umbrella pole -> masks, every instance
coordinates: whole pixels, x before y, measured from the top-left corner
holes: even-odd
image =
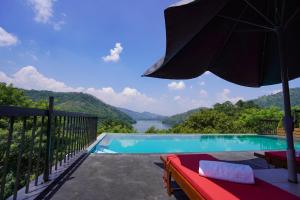
[[[294,124],[293,119],[291,113],[291,107],[289,89],[289,85],[288,70],[285,66],[284,57],[283,46],[284,48],[283,32],[282,28],[278,28],[277,32],[278,40],[279,55],[281,71],[281,75],[284,105],[284,127],[286,134],[287,146],[287,150],[286,154],[287,158],[288,176],[288,180],[293,183],[298,183],[297,176],[296,166],[295,151],[293,137]]]

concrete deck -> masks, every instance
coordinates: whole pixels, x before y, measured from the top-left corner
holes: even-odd
[[[163,165],[158,155],[111,155],[91,154],[81,165],[77,170],[62,183],[50,197],[55,200],[59,200],[72,199],[72,200],[83,199],[119,200],[123,199],[138,200],[144,199],[151,200],[159,200],[188,199],[181,190],[176,191],[170,198],[167,194],[163,186],[162,176],[163,174]],[[244,163],[250,165],[255,169],[266,169],[268,166],[264,160],[253,156],[253,152],[238,152],[234,153],[214,153],[212,155],[222,160]]]

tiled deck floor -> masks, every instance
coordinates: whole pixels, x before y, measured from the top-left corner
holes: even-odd
[[[79,167],[61,186],[53,195],[51,199],[60,200],[70,199],[75,200],[79,199],[104,200],[143,200],[141,199],[155,200],[188,199],[182,191],[177,191],[175,195],[168,197],[164,188],[162,179],[163,171],[163,165],[159,158],[159,155],[104,155],[99,154],[95,155],[90,155]],[[254,169],[259,169],[268,168],[264,160],[254,157],[252,152],[237,152],[235,153],[217,153],[211,155],[223,160],[231,160],[251,165]]]

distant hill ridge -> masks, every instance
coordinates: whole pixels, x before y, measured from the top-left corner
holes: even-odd
[[[281,108],[283,108],[283,93],[281,92],[278,93],[269,95],[262,96],[256,99],[252,100],[255,104],[261,107],[268,107],[273,106]],[[290,91],[291,102],[292,106],[300,106],[300,88],[291,88]]]
[[[177,124],[183,121],[187,118],[192,114],[199,111],[208,108],[199,108],[195,109],[179,114],[168,117],[148,112],[137,112],[127,109],[123,108],[119,108],[109,105],[105,103],[93,96],[85,93],[67,92],[38,91],[36,90],[23,90],[26,96],[27,96],[34,101],[47,100],[49,96],[54,96],[56,105],[60,107],[62,110],[87,113],[98,115],[101,119],[112,119],[125,121],[133,124],[137,120],[162,120],[164,123],[172,125]],[[273,106],[281,108],[283,107],[282,92],[277,93],[269,95],[262,96],[256,99],[251,100],[257,105],[261,107],[268,107]],[[300,88],[291,88],[290,93],[292,106],[300,106]]]
[[[123,108],[118,108],[119,110],[123,112],[129,116],[133,119],[137,121],[140,120],[163,120],[167,118],[168,117],[156,114],[149,112],[138,112]]]
[[[162,121],[163,123],[171,125],[174,125],[182,122],[186,119],[191,115],[194,113],[198,112],[202,110],[206,109],[208,108],[202,107],[201,108],[193,109],[186,112],[174,115],[167,118]]]
[[[253,102],[257,105],[264,108],[274,106],[274,107],[283,108],[283,96],[282,92],[279,92],[279,93],[267,95],[262,96],[252,100],[248,100]],[[207,108],[198,108],[189,111],[171,116],[162,121],[164,122],[163,123],[174,125],[182,122],[186,119],[192,114],[201,110],[205,109]],[[291,88],[290,91],[291,102],[292,106],[300,106],[300,88]]]
[[[103,102],[97,98],[91,95],[83,93],[71,92],[57,92],[47,91],[27,90],[23,90],[26,96],[34,101],[47,100],[49,96],[53,96],[55,99],[55,105],[59,107],[61,111],[62,110],[66,111],[86,113],[93,114],[97,115],[100,119],[107,120],[105,119],[118,120],[123,121],[129,123],[134,123],[135,121],[130,117],[116,108]]]

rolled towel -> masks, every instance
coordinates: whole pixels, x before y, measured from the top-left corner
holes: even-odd
[[[201,176],[218,179],[225,180],[233,182],[249,184],[253,184],[255,183],[254,174],[252,169],[250,166],[241,164],[234,164],[225,162],[215,161],[202,160],[200,161],[199,162],[199,173]]]

